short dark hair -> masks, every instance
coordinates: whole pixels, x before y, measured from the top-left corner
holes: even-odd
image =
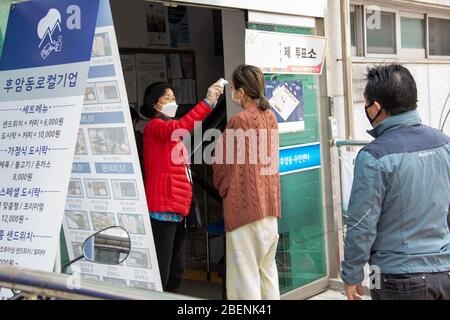
[[[143,101],[145,103],[141,106],[140,111],[142,115],[148,118],[152,118],[156,116],[158,112],[154,107],[162,96],[164,96],[167,90],[168,89],[172,90],[175,94],[175,91],[172,85],[168,83],[164,82],[155,82],[150,85],[146,88]]]
[[[372,68],[368,68],[367,81],[364,93],[365,98],[371,103],[377,101],[389,115],[394,115],[417,109],[417,89],[415,81],[408,69],[400,65],[394,64],[390,65],[384,65],[376,66]]]

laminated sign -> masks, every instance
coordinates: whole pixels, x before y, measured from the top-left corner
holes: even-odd
[[[71,167],[82,108],[99,2],[92,0],[69,1],[65,0],[48,0],[19,3],[11,6],[0,67],[0,263],[46,271],[53,271],[58,245]]]
[[[140,166],[129,108],[121,62],[108,0],[101,0],[95,33],[80,125],[78,131],[71,176],[68,189],[64,223],[64,231],[69,257],[74,259],[82,255],[82,245],[86,238],[98,231],[111,226],[122,226],[131,236],[131,250],[126,260],[119,264],[103,264],[81,261],[71,266],[72,274],[78,274],[83,278],[91,279],[149,290],[162,290],[158,266]],[[115,262],[117,254],[109,253],[107,248],[102,248],[103,260]]]
[[[162,289],[135,140],[114,28],[108,0],[42,0],[21,3],[11,6],[0,69],[0,263],[46,271],[53,271],[60,238],[61,225],[63,225],[68,254],[71,260],[81,255],[81,244],[91,235],[108,226],[121,226],[131,235],[131,252],[125,261],[118,265],[98,264],[81,260],[71,265],[74,280],[88,278],[152,290]]]
[[[259,67],[265,73],[300,74],[307,74],[320,75],[323,69],[324,63],[326,43],[326,38],[322,37],[283,33],[254,30],[247,29],[245,43],[245,62]]]

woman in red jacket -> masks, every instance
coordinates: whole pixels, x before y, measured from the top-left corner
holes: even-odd
[[[185,229],[183,220],[189,213],[192,196],[192,188],[187,176],[186,168],[183,158],[187,159],[187,152],[180,140],[172,137],[177,130],[182,129],[190,131],[194,129],[195,122],[204,120],[212,111],[219,97],[223,91],[223,86],[217,83],[212,85],[208,90],[206,98],[200,102],[183,117],[179,120],[173,120],[177,107],[173,86],[167,83],[155,83],[147,87],[144,98],[144,104],[141,108],[141,113],[152,119],[144,129],[143,144],[144,179],[149,213],[151,218],[152,228],[162,285],[164,291],[176,292],[180,285],[184,270],[185,256]]]

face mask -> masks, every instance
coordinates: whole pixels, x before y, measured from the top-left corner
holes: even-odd
[[[174,118],[178,107],[179,106],[175,103],[177,102],[171,102],[162,106],[161,112],[168,116],[169,117]]]
[[[231,93],[231,96],[232,100],[235,104],[235,105],[241,108],[242,107],[241,104],[240,100],[235,98],[234,95],[239,89],[236,90]]]
[[[365,113],[367,118],[372,126],[373,126],[374,121],[376,120],[381,113],[383,109],[381,108],[373,119],[370,116],[368,112],[368,109],[374,104],[372,103],[366,106],[365,107]]]

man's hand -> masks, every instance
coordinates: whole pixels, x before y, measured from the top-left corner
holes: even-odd
[[[345,284],[344,287],[345,292],[348,299],[349,300],[362,300],[363,291],[362,284],[355,285],[351,285]]]

